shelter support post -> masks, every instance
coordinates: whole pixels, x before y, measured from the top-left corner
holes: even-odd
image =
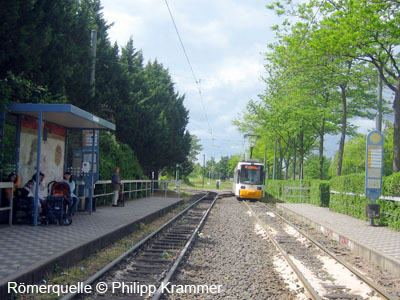
[[[42,123],[43,115],[42,111],[39,112],[38,127],[38,131],[37,152],[37,156],[36,175],[36,179],[35,177],[36,184],[35,191],[34,212],[34,217],[33,224],[36,228],[37,224],[38,216],[39,193],[39,189],[40,169],[41,146],[42,132]]]
[[[95,130],[93,130],[92,133],[92,143],[91,162],[91,185],[89,191],[89,214],[93,213],[92,212],[93,206],[93,198],[94,180],[94,160],[95,142]]]

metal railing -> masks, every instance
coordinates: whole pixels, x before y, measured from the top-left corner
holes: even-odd
[[[305,198],[310,198],[309,194],[310,190],[310,188],[302,187],[295,187],[285,186],[284,189],[284,200],[286,203],[286,199],[289,198],[300,198],[300,202],[302,202],[302,199]],[[299,194],[297,195],[291,194],[291,191],[299,191]],[[307,194],[303,194],[303,191],[307,192],[305,193]]]
[[[9,210],[9,223],[10,227],[12,225],[13,207],[13,192],[14,194],[13,187],[13,182],[0,182],[0,189],[7,188],[11,188],[11,194],[10,192],[11,198],[9,202],[9,206],[5,207],[0,207],[0,211],[5,211]]]
[[[144,197],[153,196],[155,191],[163,191],[165,196],[166,197],[170,189],[168,187],[171,182],[176,185],[178,197],[180,197],[180,186],[174,181],[166,181],[144,180],[121,180],[121,192],[129,198],[138,198],[138,196]],[[95,183],[95,192],[92,198],[103,199],[103,204],[105,204],[108,196],[112,196],[114,193],[110,186],[111,184],[111,180],[100,180]],[[102,190],[100,193],[96,193],[101,189]],[[101,188],[98,187],[101,186]]]
[[[176,190],[179,198],[180,196],[180,183],[176,181],[166,181],[168,180],[154,181],[153,179],[152,184],[152,195],[154,195],[154,191],[164,191],[164,196],[167,197],[168,190],[172,190],[168,188],[169,186],[169,184],[174,184],[174,188],[172,189]],[[158,183],[158,188],[155,187],[155,183]]]

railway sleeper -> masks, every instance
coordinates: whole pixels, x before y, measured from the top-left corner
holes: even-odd
[[[127,270],[127,274],[128,273],[131,275],[129,276],[140,277],[144,277],[141,275],[151,275],[149,276],[159,275],[160,273],[164,273],[165,270],[153,269],[138,269],[134,270]],[[152,280],[154,281],[154,277]]]
[[[176,249],[164,248],[157,248],[151,247],[153,248],[146,249],[146,252],[155,253],[161,253],[161,254],[165,252],[177,253],[178,251]]]
[[[153,245],[151,249],[153,250],[154,249],[158,250],[159,249],[166,251],[175,251],[175,253],[177,249],[181,248],[182,245],[180,244],[181,245],[164,244],[155,244],[157,245]]]
[[[165,242],[160,241],[155,243],[156,246],[162,246],[166,247],[170,246],[172,248],[177,248],[177,247],[179,248],[183,246],[185,241],[183,240],[179,241],[173,241],[175,242],[167,241],[163,241]]]
[[[170,235],[164,237],[167,238],[172,238],[178,240],[178,239],[181,240],[188,240],[190,236],[191,235],[173,235],[169,236]]]
[[[187,240],[186,239],[178,237],[162,237],[164,238],[160,239],[160,241],[171,242],[179,242],[183,240]]]
[[[145,264],[133,264],[135,265],[130,265],[131,268],[136,269],[142,268],[147,269],[145,268],[154,269],[165,269],[166,266],[165,265]]]
[[[163,258],[162,255],[163,255],[163,251],[159,251],[157,252],[153,252],[143,253],[142,256],[148,258],[153,258],[158,259]],[[170,261],[172,261],[171,259]]]
[[[343,285],[337,285],[323,284],[323,287],[329,289],[346,289],[347,287]]]
[[[363,299],[361,295],[357,295],[343,294],[324,294],[323,297],[325,297],[329,299]]]
[[[177,230],[179,231],[183,231],[192,232],[195,226],[189,226],[186,224],[182,224],[175,226],[168,232]],[[197,219],[196,226],[199,223]]]
[[[164,265],[169,264],[172,262],[168,260],[158,259],[141,258],[143,257],[136,259],[136,262],[156,264]]]
[[[126,276],[124,279],[124,282],[136,282],[142,284],[152,285],[156,285],[160,282],[153,278],[145,277],[130,276]]]
[[[169,232],[170,234],[170,232],[180,234],[191,234],[193,232],[194,228],[175,228]]]
[[[143,298],[141,297],[134,297],[130,296],[126,297],[110,296],[104,295],[100,298],[103,300],[143,300]]]

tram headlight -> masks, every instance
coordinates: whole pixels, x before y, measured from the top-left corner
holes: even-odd
[[[241,189],[245,189],[246,187],[245,186],[241,186]]]

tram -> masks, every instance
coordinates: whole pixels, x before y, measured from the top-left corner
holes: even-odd
[[[264,168],[263,164],[258,162],[258,160],[247,160],[245,161],[238,162],[234,172],[233,192],[238,200],[249,199],[261,199],[263,194],[264,184]]]

